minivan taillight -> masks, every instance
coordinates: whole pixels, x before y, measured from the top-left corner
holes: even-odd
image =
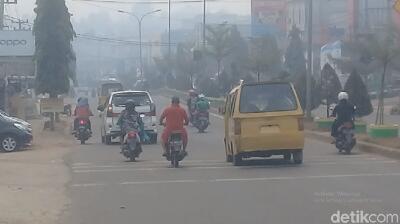
[[[241,123],[239,119],[234,119],[234,134],[236,135],[240,135],[241,133]]]
[[[298,129],[299,131],[303,131],[304,129],[304,118],[302,117],[300,118],[298,118]]]

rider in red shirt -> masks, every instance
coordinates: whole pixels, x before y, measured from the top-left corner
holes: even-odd
[[[184,125],[188,125],[189,121],[186,111],[182,108],[180,106],[180,101],[178,97],[173,97],[172,100],[172,104],[164,110],[160,118],[160,124],[163,124],[165,118],[166,121],[164,130],[162,134],[162,136],[163,156],[166,156],[166,146],[168,142],[168,139],[171,133],[175,131],[181,131],[183,139],[184,149],[185,150],[187,145],[188,139],[187,132],[185,128],[184,129]]]

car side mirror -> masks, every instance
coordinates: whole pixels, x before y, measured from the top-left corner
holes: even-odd
[[[98,111],[104,111],[105,108],[104,105],[99,105],[97,108]]]

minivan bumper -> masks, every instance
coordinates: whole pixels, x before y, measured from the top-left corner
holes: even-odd
[[[235,142],[237,153],[246,153],[250,154],[253,152],[260,154],[263,152],[274,155],[277,154],[282,154],[283,152],[287,152],[291,150],[296,150],[303,149],[305,140],[304,139],[304,132],[300,131],[299,132],[285,133],[285,135],[274,134],[274,135],[260,137],[244,136],[235,136]]]

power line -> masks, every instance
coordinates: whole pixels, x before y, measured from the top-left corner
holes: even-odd
[[[168,4],[168,1],[160,1],[156,0],[150,1],[141,1],[139,0],[135,1],[131,1],[111,0],[73,0],[71,1],[80,2],[90,2],[105,3],[124,4]],[[247,4],[247,2],[245,2],[242,0],[207,0],[207,2],[212,3],[227,2],[234,3],[238,3]],[[203,0],[177,0],[172,2],[172,3],[176,4],[176,3],[180,4],[181,3],[203,3]]]
[[[139,41],[127,40],[113,38],[96,36],[95,35],[81,34],[80,34],[75,35],[79,38],[84,39],[102,42],[106,42],[111,43],[129,45],[139,45],[140,43]],[[162,42],[142,42],[143,45],[148,46],[168,46],[168,43]],[[176,45],[176,43],[171,43],[172,45]]]

